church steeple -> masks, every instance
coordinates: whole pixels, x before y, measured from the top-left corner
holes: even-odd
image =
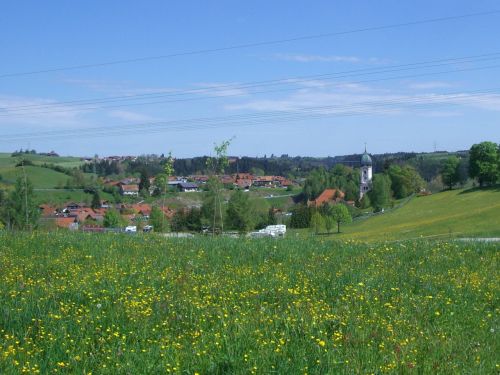
[[[360,162],[361,166],[360,181],[360,190],[359,199],[361,199],[367,192],[371,190],[372,182],[372,159],[368,153],[365,142],[365,151],[362,156]]]

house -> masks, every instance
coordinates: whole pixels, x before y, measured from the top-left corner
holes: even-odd
[[[55,219],[55,223],[58,228],[73,229],[78,228],[78,225],[74,217],[59,217]]]
[[[235,185],[241,189],[249,189],[252,185],[252,180],[250,179],[238,179],[235,183]]]
[[[194,183],[186,182],[182,182],[177,185],[177,186],[180,191],[185,192],[194,192],[198,191],[198,185]]]
[[[330,203],[335,204],[343,200],[344,200],[345,194],[341,191],[337,189],[326,189],[314,200],[308,201],[308,206],[311,207],[320,207],[324,204],[326,203]]]
[[[198,183],[205,183],[209,180],[209,176],[205,175],[192,175],[191,177],[190,175],[188,179],[194,181]]]
[[[126,196],[138,196],[139,194],[139,185],[137,184],[128,184],[130,185],[125,184],[121,184],[120,187],[120,191],[121,195]]]
[[[72,202],[66,204],[65,208],[69,211],[74,211],[84,207],[84,204]]]
[[[40,212],[42,217],[46,217],[55,216],[57,213],[57,208],[53,206],[47,204],[43,204],[39,206]]]
[[[228,175],[224,175],[220,177],[220,180],[223,185],[227,185],[234,184],[235,182],[235,178],[232,176]]]
[[[135,204],[130,207],[139,215],[148,220],[152,209],[150,205],[148,204],[140,203],[142,204]]]
[[[163,211],[164,214],[167,218],[172,219],[176,211],[168,207],[159,207],[161,211]]]

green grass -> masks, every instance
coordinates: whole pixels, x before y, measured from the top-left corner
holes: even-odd
[[[54,170],[37,166],[26,166],[25,168],[26,174],[35,189],[52,188],[65,185],[70,178],[70,176],[60,172],[54,171]],[[13,184],[19,176],[23,176],[22,167],[11,167],[9,168],[0,169],[0,173],[2,176],[4,182],[9,182]]]
[[[78,157],[52,157],[36,155],[31,155],[27,154],[22,156],[26,159],[31,161],[34,165],[30,166],[26,166],[27,175],[33,184],[35,189],[54,188],[65,184],[71,177],[63,173],[58,172],[48,168],[44,168],[39,165],[45,163],[57,165],[68,168],[79,167],[82,163]],[[15,166],[19,158],[13,157],[6,153],[0,153],[0,174],[2,177],[1,185],[5,188],[11,188],[18,176],[22,176],[22,169]],[[92,174],[86,174],[89,178]]]
[[[64,203],[73,202],[86,202],[90,205],[92,198],[92,194],[86,193],[82,190],[51,190],[35,191],[35,199],[38,204],[46,203],[58,206]],[[111,194],[100,191],[99,195],[102,200],[107,200],[114,203],[114,199]]]
[[[342,233],[339,238],[361,240],[393,240],[415,238],[422,236],[450,236],[454,237],[475,236],[500,236],[500,188],[477,190],[459,190],[447,191],[423,197],[416,197],[399,209],[362,220],[341,227]]]
[[[53,373],[136,374],[142,373],[223,374],[275,373],[280,374],[350,374],[354,373],[491,374],[498,372],[498,249],[497,245],[421,241],[372,245],[315,240],[245,240],[196,238],[189,240],[172,240],[157,236],[89,235],[60,233],[0,234],[0,372],[4,374],[27,372]]]
[[[31,161],[35,164],[40,164],[45,163],[58,165],[71,168],[80,166],[83,162],[81,161],[79,157],[53,157],[37,155],[25,154],[24,153],[23,158]],[[0,153],[0,168],[5,167],[14,166],[17,162],[18,158],[12,157],[10,153]]]

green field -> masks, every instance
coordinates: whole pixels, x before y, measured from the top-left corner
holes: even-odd
[[[493,374],[498,372],[498,304],[499,300],[498,249],[497,244],[419,241],[374,245],[316,240],[242,240],[222,238],[167,239],[154,235],[135,236],[58,233],[4,233],[0,239],[0,373],[154,374],[158,373],[197,374],[338,374],[382,373],[417,374]]]
[[[344,239],[369,240],[396,240],[432,236],[465,237],[469,236],[480,237],[500,237],[500,188],[490,188],[492,189],[460,190],[447,191],[427,196],[414,198],[404,206],[391,212],[387,212],[340,227],[343,233],[339,237]]]
[[[72,202],[82,203],[86,203],[90,205],[92,198],[92,194],[86,193],[82,190],[56,189],[51,190],[47,190],[35,191],[35,201],[39,204],[45,203],[54,205],[58,206],[65,203]],[[113,203],[114,199],[111,194],[101,191],[99,193],[101,200],[107,200]]]
[[[57,186],[64,186],[70,178],[68,175],[46,168],[35,166],[26,166],[25,169],[26,175],[29,179],[35,188],[39,189],[50,188],[54,188]],[[0,174],[2,175],[4,183],[5,182],[15,183],[17,177],[23,177],[22,167],[12,168],[8,168],[0,169]]]
[[[26,159],[31,161],[34,165],[25,167],[26,175],[33,184],[34,188],[39,189],[54,188],[60,186],[65,185],[70,177],[63,173],[39,166],[44,163],[53,164],[69,168],[78,167],[82,163],[79,158],[73,157],[51,157],[36,155],[31,155],[27,154],[22,156]],[[22,167],[14,167],[18,161],[18,158],[12,157],[8,154],[4,153],[0,153],[0,174],[2,178],[1,184],[7,186],[14,184],[18,176],[23,176]]]

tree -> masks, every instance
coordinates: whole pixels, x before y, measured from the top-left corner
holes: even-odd
[[[168,222],[165,218],[165,214],[158,207],[154,206],[151,211],[149,221],[150,225],[152,225],[155,232],[164,232],[168,231]]]
[[[169,152],[168,156],[165,161],[165,164],[163,170],[164,173],[160,182],[163,185],[157,185],[159,186],[163,186],[162,208],[162,212],[164,213],[165,207],[165,202],[168,185],[169,179],[169,177],[173,175],[175,171],[174,170],[174,159],[171,152]],[[165,227],[165,215],[163,215],[162,218],[162,225],[161,223],[162,228]]]
[[[226,222],[230,228],[238,230],[240,232],[246,232],[254,228],[254,219],[253,210],[248,195],[240,190],[236,190],[231,196],[228,203]]]
[[[207,190],[204,194],[203,199],[201,211],[202,211],[202,219],[203,225],[212,227],[211,228],[214,235],[218,230],[222,230],[223,226],[222,219],[223,221],[223,212],[222,212],[225,208],[221,205],[219,194],[221,194],[222,189],[222,185],[219,179],[215,176],[210,176],[206,184]]]
[[[140,195],[145,197],[149,195],[149,192],[150,184],[148,171],[145,168],[141,170],[140,180],[139,187]]]
[[[460,164],[460,159],[455,156],[450,156],[445,162],[441,170],[442,179],[445,185],[448,186],[449,190],[452,190],[453,186],[459,182],[460,180],[459,168]]]
[[[110,209],[106,211],[106,212],[103,219],[103,223],[104,227],[113,228],[117,228],[123,225],[123,220],[120,214],[117,210],[113,209]]]
[[[214,149],[216,156],[207,159],[207,167],[212,175],[208,186],[212,194],[213,210],[212,233],[215,234],[216,222],[216,218],[219,218],[220,227],[222,233],[224,224],[223,215],[222,199],[221,199],[223,187],[218,177],[223,174],[225,169],[229,164],[229,160],[227,156],[227,151],[232,139],[224,141],[220,145],[214,144]]]
[[[30,230],[36,228],[40,214],[39,207],[35,204],[34,199],[33,187],[30,181],[26,176],[17,178],[14,190],[10,193],[10,198],[6,204],[6,215],[9,222],[8,224],[11,228],[21,230]]]
[[[366,209],[370,207],[371,206],[371,202],[369,196],[369,194],[364,194],[362,198],[359,203],[359,207],[363,209]]]
[[[310,208],[304,204],[296,204],[291,210],[292,215],[290,222],[290,227],[295,228],[309,228],[310,224],[312,213]]]
[[[352,222],[352,218],[350,213],[347,207],[343,204],[337,204],[333,206],[332,212],[332,216],[333,220],[337,223],[338,233],[340,233],[340,224],[342,223],[344,224]]]
[[[278,223],[277,218],[275,212],[275,207],[270,207],[268,210],[267,225],[275,225]]]
[[[324,229],[325,225],[324,217],[320,214],[321,213],[317,211],[312,214],[310,222],[310,229],[316,234],[318,234]]]
[[[496,183],[499,177],[499,172],[500,166],[498,146],[492,142],[483,142],[478,144],[473,145],[470,150],[469,169],[469,173],[471,177],[476,178],[481,186],[491,185]]]
[[[372,186],[372,190],[369,192],[370,200],[376,212],[381,211],[385,207],[389,206],[390,199],[391,189],[390,191],[391,182],[390,177],[385,174],[378,174],[374,176]]]
[[[395,198],[400,199],[404,198],[414,193],[418,193],[424,186],[425,188],[425,183],[419,174],[416,169],[411,166],[407,165],[403,166],[395,165],[391,165],[388,170],[391,182],[391,188],[394,194]]]
[[[335,224],[335,221],[333,217],[329,215],[324,218],[325,222],[325,227],[328,233],[329,235]]]
[[[93,194],[91,205],[92,210],[93,209],[97,209],[101,207],[101,201],[99,193],[96,189],[95,192]]]

